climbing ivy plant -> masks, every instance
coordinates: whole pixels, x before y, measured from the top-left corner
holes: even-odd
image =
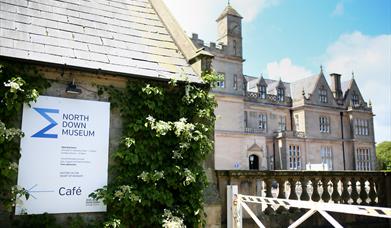
[[[216,103],[214,97],[208,92],[220,78],[212,72],[206,72],[201,76],[206,84],[196,85],[185,81],[177,82],[172,80],[168,83],[145,81],[129,81],[125,89],[107,88],[112,106],[120,111],[123,122],[123,134],[118,150],[114,152],[110,169],[111,183],[90,195],[96,199],[102,199],[108,206],[108,221],[104,224],[107,227],[197,227],[204,225],[203,202],[203,191],[207,184],[206,176],[202,165],[205,158],[213,150],[213,132],[215,120],[214,110]]]
[[[23,137],[23,133],[20,129],[20,125],[21,109],[23,105],[36,100],[37,98],[49,85],[48,81],[40,76],[37,70],[31,66],[14,62],[0,61],[0,206],[10,213],[15,205],[15,200],[17,195],[24,195],[28,197],[27,191],[16,186],[16,181],[20,152],[19,139]]]

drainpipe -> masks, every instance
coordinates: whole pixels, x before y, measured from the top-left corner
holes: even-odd
[[[341,133],[342,145],[343,161],[343,167],[345,171],[346,169],[345,160],[345,156],[344,141],[344,136],[343,121],[343,112],[340,112],[340,116],[341,128]]]
[[[293,110],[289,110],[290,112],[290,123],[291,131],[293,131]]]

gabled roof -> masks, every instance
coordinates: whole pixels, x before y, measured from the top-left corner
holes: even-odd
[[[228,15],[234,16],[236,17],[243,18],[229,3],[227,6],[217,19],[216,21],[218,21]]]
[[[201,81],[183,55],[149,0],[98,0],[94,1],[64,0],[39,1],[35,0],[0,0],[1,7],[0,12],[0,56],[29,60],[45,63],[65,65],[73,67],[105,71],[109,72],[147,77],[168,79],[185,75],[192,81]]]
[[[246,150],[248,151],[263,151],[263,149],[256,143],[254,143],[251,147]]]
[[[321,75],[319,74],[317,74],[294,82],[290,84],[291,91],[292,95],[292,99],[302,99],[303,97],[303,91],[304,89],[305,96],[308,98],[310,94],[314,91],[318,81]]]
[[[350,80],[342,82],[341,85],[342,94],[345,95],[346,92],[350,89],[352,85],[353,79],[350,79]]]
[[[289,97],[291,96],[290,84],[286,82],[279,81],[281,80],[263,79],[267,86],[267,92],[270,94],[276,95],[277,93],[277,88],[279,85],[283,85],[285,88],[285,95]],[[258,85],[262,79],[263,78],[259,78],[251,76],[245,76],[245,78],[247,81],[247,91],[252,92],[258,92]]]

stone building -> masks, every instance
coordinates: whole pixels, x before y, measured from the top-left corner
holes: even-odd
[[[372,109],[370,102],[366,102],[362,96],[353,75],[350,81],[341,82],[341,74],[333,73],[328,76],[332,84],[329,86],[322,68],[319,74],[291,83],[250,76],[243,74],[242,25],[242,16],[229,4],[217,19],[218,35],[217,43],[212,42],[206,45],[196,34],[192,35],[191,39],[196,46],[211,53],[215,56],[212,63],[214,69],[224,76],[224,80],[214,90],[218,103],[216,114],[220,116],[216,123],[215,134],[215,153],[214,162],[216,170],[245,170],[249,169],[264,170],[372,170],[376,168],[375,146]]]
[[[98,92],[98,86],[113,86],[117,88],[124,88],[128,80],[146,80],[167,82],[172,79],[183,80],[184,75],[191,83],[202,83],[200,77],[201,71],[206,69],[210,64],[211,55],[204,51],[199,51],[180,27],[161,0],[116,0],[85,1],[71,0],[63,1],[59,0],[43,1],[17,0],[0,0],[0,60],[4,61],[21,63],[36,67],[41,75],[50,81],[51,85],[43,95],[50,96],[84,100],[107,101],[107,96],[100,96]],[[120,114],[115,110],[110,110],[110,119],[109,153],[113,152],[121,141],[122,126]],[[8,227],[5,221],[9,218],[4,215],[0,203],[0,226]],[[58,214],[58,219],[65,219],[67,215]]]

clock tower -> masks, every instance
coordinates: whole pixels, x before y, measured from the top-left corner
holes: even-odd
[[[226,45],[228,50],[229,55],[242,58],[242,22],[241,24],[242,17],[229,3],[221,14],[216,21],[218,24],[218,38],[217,42],[220,44]]]

